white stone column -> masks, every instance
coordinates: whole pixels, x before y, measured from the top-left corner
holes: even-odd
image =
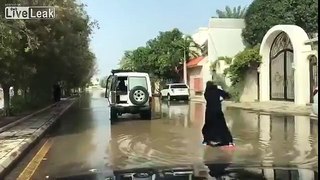
[[[267,151],[270,147],[270,143],[271,137],[270,133],[271,127],[271,120],[269,115],[260,115],[260,119],[259,123],[260,129],[259,128],[260,135],[259,133],[259,138],[262,144],[264,152],[262,152],[262,157],[267,157],[272,156],[272,151],[269,152]],[[274,173],[273,169],[263,169],[263,172],[264,174],[267,179],[273,179],[274,177]],[[262,165],[264,166],[268,166],[272,167],[272,163],[267,161],[264,158],[262,161]]]
[[[294,87],[295,95],[295,104],[304,105],[305,105],[310,102],[310,93],[309,89],[310,85],[310,71],[308,57],[309,53],[305,53],[298,50],[296,51],[300,51],[294,54],[294,70],[295,68],[294,75],[295,83]]]
[[[295,137],[294,146],[295,148],[299,153],[293,161],[296,162],[300,163],[300,162],[305,160],[311,151],[312,149],[311,145],[309,141],[310,131],[310,117],[304,116],[295,116],[294,122],[295,132]]]
[[[260,54],[262,57],[262,62],[259,68],[260,76],[259,75],[260,87],[260,101],[269,101],[270,99],[270,74],[270,64],[269,66],[270,58],[270,45],[267,44],[266,46],[260,48]]]
[[[299,180],[314,180],[314,172],[310,170],[303,169],[299,169],[301,170],[298,170],[299,176]]]

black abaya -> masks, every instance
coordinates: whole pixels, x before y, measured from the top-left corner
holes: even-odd
[[[231,134],[227,126],[221,106],[221,102],[220,97],[225,98],[223,99],[229,98],[229,94],[213,85],[214,86],[209,87],[207,86],[205,94],[205,98],[207,102],[205,116],[205,123],[203,128],[202,131],[204,137],[204,141],[208,143],[209,141],[217,142],[221,145],[228,145],[229,143],[233,143],[233,139]]]

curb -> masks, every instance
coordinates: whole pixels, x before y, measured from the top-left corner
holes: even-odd
[[[44,111],[49,109],[57,104],[58,104],[62,101],[58,102],[57,102],[46,107],[37,111],[26,116],[15,121],[4,126],[0,128],[0,132],[1,134],[4,130],[5,131],[10,128],[24,121],[25,120],[26,120]],[[64,99],[67,100],[71,98],[66,98],[68,99]]]
[[[57,103],[53,104],[52,104],[44,108],[37,111],[26,116],[15,121],[4,126],[0,128],[0,133],[20,123],[23,121],[28,119],[44,111],[49,109],[55,105]]]
[[[308,116],[312,117],[310,113],[308,112],[303,112],[287,111],[282,111],[272,110],[268,110],[260,108],[243,107],[239,107],[230,105],[226,105],[227,109],[242,109],[250,111],[259,112],[269,113],[280,114],[286,115],[301,116]]]
[[[310,112],[302,112],[288,111],[284,111],[268,110],[260,108],[245,107],[241,107],[232,105],[232,102],[228,101],[224,102],[226,103],[221,103],[228,109],[241,109],[250,111],[261,112],[268,113],[281,114],[288,115],[305,116],[309,116],[314,119],[317,119],[318,117],[318,116],[313,114]],[[191,102],[196,102],[205,103],[204,100],[198,99],[191,99]]]
[[[191,102],[196,102],[205,103],[205,101],[201,99],[190,99]]]
[[[35,131],[30,139],[26,139],[24,140],[20,143],[21,147],[16,147],[16,150],[11,152],[15,153],[10,155],[9,154],[10,158],[4,160],[2,164],[0,164],[0,179],[4,177],[18,161],[25,154],[31,149],[33,145],[35,145],[56,122],[70,107],[75,103],[77,99],[73,99],[69,104],[52,118],[48,119],[40,128]]]

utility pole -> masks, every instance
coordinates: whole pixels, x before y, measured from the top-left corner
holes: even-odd
[[[183,73],[184,83],[187,84],[187,68],[186,55],[186,51],[184,47],[184,56],[183,69]]]
[[[187,36],[183,35],[184,43],[184,48],[183,46],[184,51],[184,55],[183,66],[183,79],[185,84],[187,84],[187,64],[186,60],[187,62],[186,55],[186,47],[187,49],[186,44],[186,37]]]

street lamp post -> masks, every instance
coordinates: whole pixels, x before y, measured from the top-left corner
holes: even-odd
[[[184,79],[184,83],[187,84],[187,70],[186,55],[186,51],[184,48],[184,60],[183,67],[184,65],[183,70],[184,73],[183,74]]]

